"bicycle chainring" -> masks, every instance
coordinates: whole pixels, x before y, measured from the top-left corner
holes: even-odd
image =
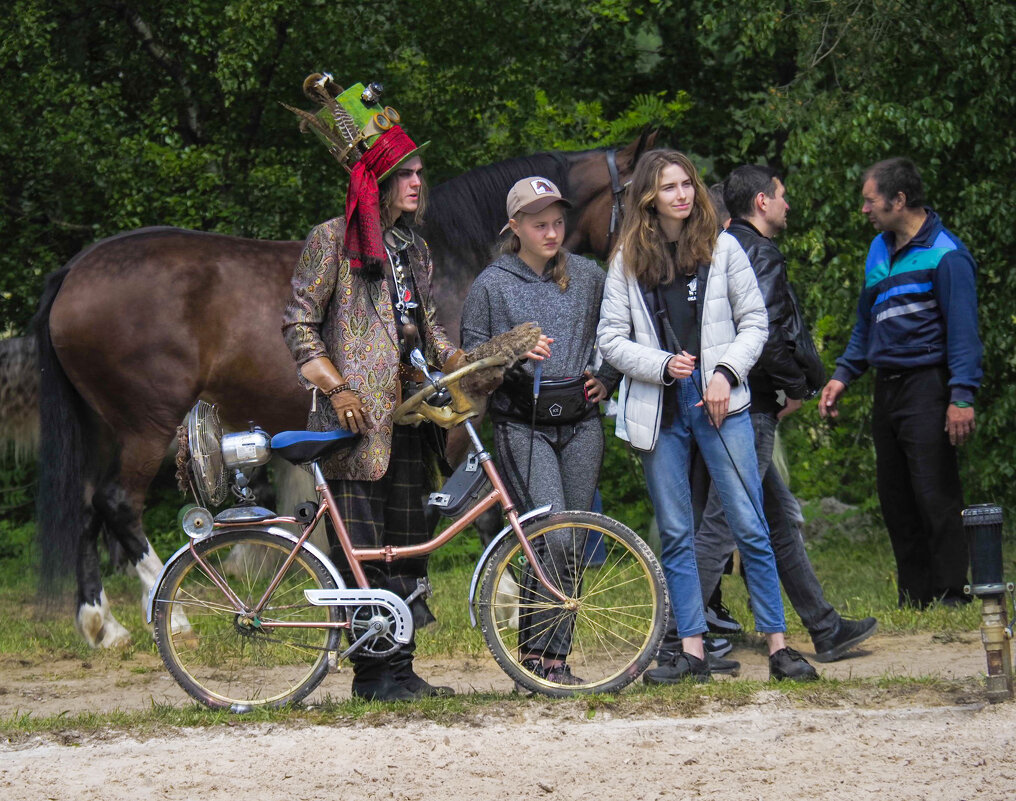
[[[394,640],[393,634],[396,629],[396,621],[394,616],[390,611],[378,606],[361,606],[348,608],[350,620],[350,631],[351,639],[355,641],[364,634],[375,621],[381,623],[381,631],[364,642],[356,652],[365,656],[379,658],[387,656],[399,650],[401,645]]]

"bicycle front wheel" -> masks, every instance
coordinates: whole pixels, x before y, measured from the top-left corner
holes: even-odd
[[[312,605],[305,600],[304,589],[336,589],[336,583],[321,561],[303,548],[283,575],[264,608],[256,615],[240,613],[189,551],[171,566],[156,590],[153,614],[155,640],[166,667],[187,693],[210,707],[245,712],[257,707],[274,707],[297,702],[311,692],[328,672],[328,652],[336,649],[339,631],[332,625],[342,619],[339,608]],[[202,559],[248,609],[259,602],[293,548],[293,542],[265,531],[245,530],[213,534],[195,545]],[[186,616],[189,626],[180,626],[181,613]]]
[[[655,656],[665,631],[668,600],[662,570],[648,546],[629,528],[610,518],[595,513],[568,511],[530,522],[522,529],[548,579],[569,598],[564,602],[557,600],[537,578],[517,538],[507,538],[488,558],[478,596],[478,610],[482,634],[496,661],[519,686],[558,698],[583,693],[616,691],[638,678]],[[571,670],[545,671],[542,666],[565,661]]]

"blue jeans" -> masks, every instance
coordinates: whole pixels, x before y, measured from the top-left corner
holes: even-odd
[[[719,432],[709,422],[703,407],[695,406],[701,399],[695,383],[701,381],[697,369],[690,378],[679,380],[676,385],[677,407],[672,425],[661,430],[655,450],[642,457],[649,493],[654,506],[661,537],[661,559],[680,636],[689,637],[707,632],[695,553],[694,522],[688,477],[689,457],[693,438],[698,445],[719,495],[742,556],[757,630],[766,634],[785,631],[784,612],[773,552],[764,518],[762,492],[754,446],[754,433],[748,413],[744,412],[726,418]]]
[[[772,462],[777,423],[775,415],[764,413],[751,414],[759,470],[762,476],[764,511],[770,530],[770,537],[780,579],[792,605],[814,640],[836,634],[841,617],[826,599],[808,557],[801,532],[803,521],[799,505]],[[711,487],[707,503],[696,537],[696,553],[703,599],[708,601],[720,581],[724,567],[736,544],[728,526],[720,501]]]

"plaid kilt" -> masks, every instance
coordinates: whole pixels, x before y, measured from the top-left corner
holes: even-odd
[[[339,479],[327,481],[354,546],[369,548],[416,545],[429,540],[429,534],[423,498],[429,490],[420,429],[409,426],[394,426],[391,457],[388,468],[382,477],[376,481]],[[373,586],[387,587],[391,576],[426,577],[427,556],[388,563],[382,561],[362,563]],[[346,561],[328,520],[328,532],[333,561],[347,574]]]

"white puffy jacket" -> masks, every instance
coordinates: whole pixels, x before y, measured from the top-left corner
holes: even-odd
[[[652,451],[658,439],[662,410],[663,385],[674,381],[666,374],[666,365],[672,353],[662,348],[637,280],[624,272],[622,252],[611,261],[606,279],[597,334],[598,346],[604,359],[625,375],[618,403],[617,435],[639,450]],[[729,413],[733,414],[749,407],[748,372],[760,355],[768,334],[767,312],[754,273],[743,250],[732,236],[723,231],[714,249],[703,298],[699,367],[703,393],[717,365],[722,364],[736,376],[738,383],[731,390]]]

